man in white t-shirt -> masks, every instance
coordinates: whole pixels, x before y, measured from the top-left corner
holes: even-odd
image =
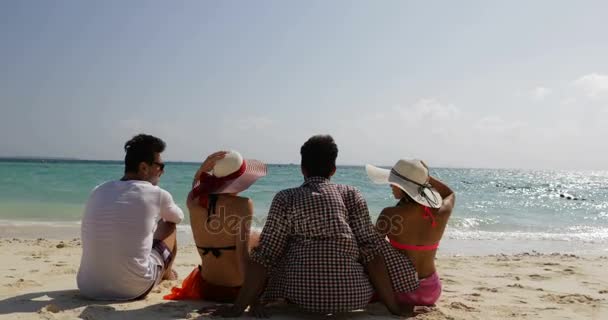
[[[107,182],[93,189],[86,206],[81,226],[81,232],[83,252],[77,280],[81,294],[89,298],[107,300],[127,300],[143,298],[164,279],[175,279],[176,275],[171,268],[177,251],[176,238],[176,226],[184,217],[182,210],[176,205],[170,193],[157,186],[164,169],[161,154],[165,148],[165,143],[160,139],[149,135],[139,134],[125,144],[125,174],[121,180]]]

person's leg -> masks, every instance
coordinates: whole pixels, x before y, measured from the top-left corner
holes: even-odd
[[[173,271],[172,266],[176,256],[177,252],[177,240],[176,242],[177,231],[176,224],[168,222],[161,220],[158,224],[157,228],[154,234],[154,239],[162,241],[166,247],[170,250],[171,254],[171,258],[165,267],[165,271],[162,278],[164,280],[176,280],[176,276]]]
[[[134,300],[138,300],[143,299],[151,292],[153,288],[159,284],[161,280],[156,280],[155,283],[150,286],[148,290],[139,296],[133,299]],[[159,265],[157,265],[157,269],[158,268],[157,272],[161,272],[162,271],[162,267]]]

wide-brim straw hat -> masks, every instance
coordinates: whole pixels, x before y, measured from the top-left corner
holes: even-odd
[[[401,159],[390,169],[385,169],[368,164],[365,166],[368,177],[376,184],[391,184],[401,189],[415,201],[420,204],[432,208],[440,208],[442,203],[442,198],[438,192],[429,184],[429,177],[428,168],[419,160],[411,160]]]

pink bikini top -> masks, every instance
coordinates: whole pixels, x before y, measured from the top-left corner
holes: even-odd
[[[396,249],[412,251],[428,251],[437,249],[439,247],[439,243],[434,244],[430,245],[416,245],[402,244],[396,241],[389,239],[390,244]],[[423,206],[424,211],[423,216],[424,219],[431,220],[431,225],[433,228],[437,225],[433,214],[429,207]]]

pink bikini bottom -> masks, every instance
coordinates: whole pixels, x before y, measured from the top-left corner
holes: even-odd
[[[442,288],[441,281],[436,271],[430,276],[426,278],[420,280],[420,284],[419,288],[412,292],[402,293],[397,293],[397,298],[399,303],[417,306],[432,306],[437,301],[441,294]]]

